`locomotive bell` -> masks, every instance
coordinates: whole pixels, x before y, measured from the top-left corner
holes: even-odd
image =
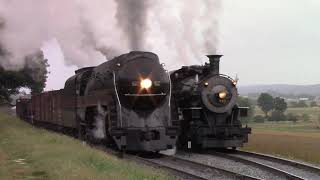
[[[209,59],[210,65],[209,63],[210,69],[212,74],[217,75],[219,74],[219,66],[220,58],[224,55],[207,55],[207,56]]]

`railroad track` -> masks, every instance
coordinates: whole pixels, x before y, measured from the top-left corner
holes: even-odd
[[[186,159],[173,156],[162,155],[161,158],[153,159],[144,159],[142,160],[147,161],[155,164],[167,169],[168,168],[172,170],[177,171],[180,173],[186,173],[185,175],[191,179],[236,179],[255,180],[260,179],[247,175],[245,175],[220,168],[189,160]]]
[[[166,170],[180,179],[194,179],[198,180],[217,179],[292,179],[296,180],[307,179],[320,179],[320,168],[318,167],[303,163],[267,155],[243,151],[234,151],[228,153],[211,151],[204,154],[198,154],[194,153],[184,154],[182,157],[180,152],[174,156],[162,155],[155,157],[150,157],[146,158],[131,154],[124,154],[123,158],[157,168],[160,168]],[[219,166],[219,160],[224,159],[224,161],[232,161],[240,166],[243,166],[242,169],[250,169],[251,173],[247,173],[240,170],[234,170],[233,165],[223,167]],[[94,147],[114,155],[119,155],[119,152],[103,147]],[[199,162],[198,159],[212,159],[205,162]]]
[[[129,154],[121,154],[118,152],[109,148],[102,146],[91,145],[92,147],[113,155],[136,162],[146,165],[155,167],[156,168],[160,168],[166,170],[177,177],[178,179],[191,180],[200,180],[223,179],[229,179],[252,180],[258,180],[259,178],[254,177],[237,173],[224,169],[215,167],[189,160],[173,156],[164,155],[162,154],[157,156],[153,156],[146,158],[137,155]]]
[[[218,156],[226,158],[235,161],[260,168],[282,177],[289,179],[320,179],[320,168],[312,165],[295,161],[290,160],[269,155],[244,151],[238,151],[240,150],[229,153],[211,152],[209,154]]]

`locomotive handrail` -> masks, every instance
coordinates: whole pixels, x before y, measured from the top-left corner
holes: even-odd
[[[120,117],[120,127],[122,127],[123,126],[122,121],[122,108],[120,100],[117,89],[116,84],[116,80],[115,73],[113,70],[113,79],[114,85],[116,96],[118,101],[120,114],[119,113]]]
[[[168,104],[169,108],[169,113],[170,125],[172,126],[171,111],[171,102],[172,90],[172,86],[171,77],[169,71],[167,71],[168,76],[169,80],[170,87],[169,88],[169,100]]]

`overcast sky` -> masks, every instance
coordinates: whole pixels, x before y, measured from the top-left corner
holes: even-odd
[[[313,84],[320,83],[320,11],[320,0],[315,0],[223,0],[223,8],[220,20],[220,29],[219,40],[220,38],[219,53],[225,54],[221,61],[221,73],[227,74],[233,77],[238,73],[240,85],[261,84],[277,84],[281,83],[292,84]],[[63,88],[64,80],[73,74],[76,67],[65,67],[63,64],[63,57],[57,44],[54,40],[45,44],[43,48],[51,66],[50,73],[47,85],[47,90]]]
[[[240,79],[239,84],[262,84],[277,83],[300,84],[309,84],[320,83],[320,5],[320,1],[316,0],[223,0],[224,4],[224,8],[221,20],[220,38],[221,40],[220,52],[225,55],[221,63],[223,73],[232,74],[238,73]]]

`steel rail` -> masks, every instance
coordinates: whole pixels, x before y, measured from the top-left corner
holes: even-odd
[[[247,180],[257,180],[261,178],[252,177],[254,176],[245,175],[235,172],[220,168],[212,166],[186,159],[177,157],[175,156],[161,155],[163,156],[162,160],[161,158],[157,160],[164,161],[173,161],[182,165],[186,165],[186,166],[195,168],[196,169],[205,169],[211,171],[209,172],[213,172],[216,171],[221,173],[222,174],[231,178]],[[209,178],[204,178],[207,179],[211,179]]]
[[[184,179],[201,180],[209,180],[206,178],[204,178],[198,175],[193,174],[186,171],[180,170],[180,169],[165,165],[157,162],[151,159],[144,158],[137,156],[130,156],[126,155],[125,158],[136,161],[142,162],[145,164],[151,165],[151,166],[159,168],[166,170],[170,172],[174,175],[178,175],[180,177]]]
[[[240,150],[236,150],[235,153],[238,154],[247,156],[252,157],[254,157],[262,159],[279,163],[285,165],[287,165],[295,167],[311,172],[315,173],[320,175],[320,167],[317,167],[313,165],[295,161],[283,158],[270,155],[258,153],[246,151]]]
[[[174,176],[177,175],[182,178],[184,179],[201,180],[208,180],[205,178],[200,177],[202,176],[195,175],[185,171],[180,170],[176,168],[171,168],[173,167],[163,165],[159,163],[155,162],[150,159],[140,157],[136,155],[128,154],[111,149],[104,146],[99,145],[87,144],[91,147],[109,154],[116,156],[120,158],[126,159],[131,161],[149,165],[156,168],[160,168],[172,173]]]
[[[225,153],[217,152],[211,152],[208,154],[224,158],[238,162],[251,166],[257,167],[257,168],[266,170],[267,171],[274,173],[278,175],[283,176],[287,178],[299,180],[301,180],[305,179],[305,178],[295,175],[289,172],[285,171],[282,170],[268,165],[251,160],[250,160],[236,156],[233,156]]]
[[[211,166],[193,161],[173,156],[170,156],[161,154],[159,158],[144,158],[136,155],[128,154],[122,154],[122,153],[103,146],[91,145],[92,147],[110,154],[126,159],[136,162],[150,165],[154,167],[159,168],[166,170],[174,175],[179,175],[177,176],[186,179],[207,180],[213,178],[208,178],[198,174],[188,172],[182,168],[183,169],[179,169],[176,165],[176,167],[168,165],[167,166],[164,162],[172,161],[173,162],[178,163],[180,167],[182,166],[191,167],[192,169],[196,169],[209,170],[209,173],[214,171],[219,172],[223,175],[231,178],[243,180],[261,180],[261,179],[254,177],[241,174],[227,170]]]

